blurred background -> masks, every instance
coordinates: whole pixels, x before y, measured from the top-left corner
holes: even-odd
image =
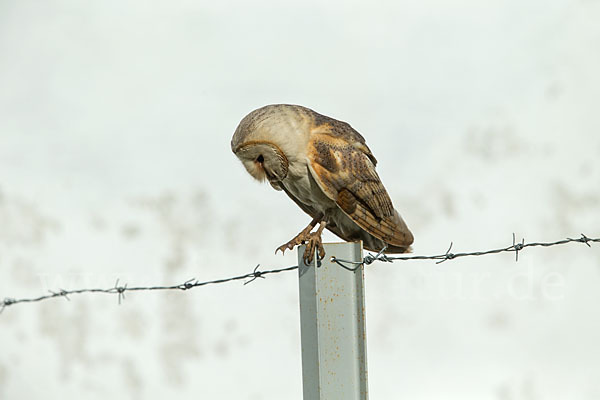
[[[0,298],[37,296],[60,288],[111,287],[117,279],[131,286],[180,283],[191,278],[206,280],[248,273],[259,263],[264,270],[297,264],[295,252],[274,256],[273,251],[307,224],[310,218],[283,194],[252,180],[231,152],[229,142],[241,117],[267,103],[297,103],[346,122],[362,133],[379,161],[378,171],[396,206],[415,234],[415,254],[440,254],[453,242],[455,252],[509,246],[513,233],[533,242],[600,234],[600,1],[440,1],[358,2],[126,1],[0,1]],[[372,265],[365,270],[370,399],[600,399],[600,246],[571,245],[526,250],[515,264],[514,254],[460,259],[438,265],[427,261]],[[0,316],[0,399],[158,399],[163,398],[302,399],[297,276],[294,272],[270,276],[245,286],[237,282],[176,293],[130,293],[119,307],[116,295],[83,295],[9,307]]]

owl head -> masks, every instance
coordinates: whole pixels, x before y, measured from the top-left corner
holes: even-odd
[[[272,183],[280,182],[287,176],[289,167],[294,154],[298,154],[297,149],[303,141],[300,126],[304,118],[299,112],[299,106],[283,105],[270,105],[255,110],[242,119],[233,136],[231,143],[232,150],[242,163],[251,176],[260,181],[268,180]]]
[[[288,159],[282,151],[276,144],[265,141],[250,141],[244,142],[233,150],[251,176],[260,181],[268,180],[272,182],[278,182],[282,180],[287,176],[288,170]]]

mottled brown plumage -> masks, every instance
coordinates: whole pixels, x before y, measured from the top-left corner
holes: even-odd
[[[348,124],[317,113],[307,108],[293,105],[268,105],[252,112],[241,121],[232,138],[231,147],[251,175],[260,180],[268,180],[275,189],[282,190],[314,219],[301,233],[277,249],[284,251],[304,242],[308,243],[305,258],[310,264],[316,249],[320,258],[324,256],[320,235],[325,227],[343,239],[349,241],[362,240],[365,248],[376,252],[387,246],[386,253],[400,253],[409,251],[414,238],[403,220],[394,208],[388,195],[375,170],[377,162],[362,136]],[[310,233],[316,224],[320,225],[316,232]]]

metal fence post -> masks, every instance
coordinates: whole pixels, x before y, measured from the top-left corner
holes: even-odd
[[[352,243],[340,243],[324,244],[326,254],[319,268],[315,264],[306,266],[302,258],[305,246],[298,248],[299,284],[303,386],[303,400],[368,400],[365,314],[363,270],[362,266],[353,272],[349,271],[330,261],[331,256],[357,262],[362,260],[362,241]]]

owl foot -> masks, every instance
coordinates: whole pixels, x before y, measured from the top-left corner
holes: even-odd
[[[325,223],[322,224],[317,231],[309,234],[307,242],[305,251],[303,257],[305,264],[309,265],[312,263],[316,250],[317,254],[317,258],[319,261],[323,259],[325,255],[325,251],[322,242],[321,233],[324,227],[325,227]]]
[[[275,250],[275,254],[277,254],[277,251],[281,251],[284,255],[286,249],[292,250],[295,246],[303,244],[309,237],[310,232],[323,216],[319,215],[313,219],[305,229],[304,229],[297,235],[288,242],[280,246]]]
[[[285,254],[285,250],[291,250],[296,246],[306,243],[307,244],[305,252],[303,257],[306,264],[311,264],[314,258],[315,250],[317,251],[319,260],[323,259],[325,252],[322,244],[321,235],[326,225],[325,221],[319,222],[321,215],[311,221],[311,222],[308,226],[292,239],[288,242],[278,247],[274,252],[280,251]],[[315,232],[311,233],[311,231],[318,222],[319,224],[319,228]]]

